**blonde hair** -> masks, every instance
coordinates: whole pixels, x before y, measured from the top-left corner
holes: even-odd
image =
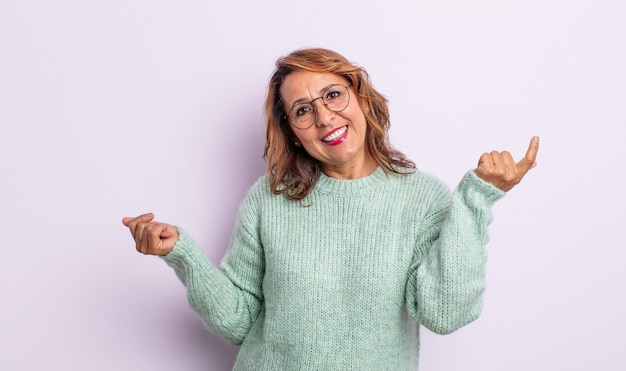
[[[286,77],[294,71],[305,71],[319,73],[331,73],[341,76],[347,80],[356,93],[367,122],[365,149],[385,172],[404,174],[399,168],[414,169],[416,165],[391,146],[388,140],[389,114],[386,98],[373,88],[366,70],[353,64],[340,54],[327,49],[315,48],[298,50],[276,61],[276,68],[270,80],[265,105],[266,139],[264,154],[267,163],[272,193],[283,194],[288,200],[301,200],[306,197],[315,185],[321,174],[321,163],[309,155],[302,147],[296,146],[297,139],[287,119],[282,98],[280,94],[280,88]]]

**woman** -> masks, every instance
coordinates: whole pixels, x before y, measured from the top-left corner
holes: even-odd
[[[539,138],[532,138],[526,157],[516,164],[507,151],[482,154],[477,169],[468,172],[452,194],[439,180],[416,170],[414,164],[388,144],[389,117],[386,99],[372,87],[366,72],[337,53],[324,49],[299,50],[279,60],[270,82],[265,106],[267,143],[264,151],[269,173],[254,184],[241,208],[221,270],[211,264],[188,235],[180,228],[154,221],[152,214],[122,219],[133,235],[139,253],[163,256],[188,289],[189,303],[212,332],[241,347],[235,366],[235,370],[404,370],[417,368],[420,324],[439,334],[450,333],[477,318],[481,310],[488,224],[492,217],[489,207],[520,181],[535,164]]]

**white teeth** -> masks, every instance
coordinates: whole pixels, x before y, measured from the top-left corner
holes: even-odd
[[[347,130],[347,126],[342,127],[344,128],[335,131],[331,134],[321,139],[325,142],[330,142],[338,138],[343,135],[346,131]]]

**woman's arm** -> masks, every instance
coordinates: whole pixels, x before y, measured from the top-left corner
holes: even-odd
[[[201,318],[206,328],[232,344],[240,344],[255,321],[262,305],[263,297],[261,286],[264,269],[263,253],[259,242],[238,227],[233,234],[227,255],[222,263],[223,271],[214,266],[207,258],[192,239],[183,230],[179,228],[180,238],[176,245],[170,253],[163,257],[167,264],[174,269],[178,277],[186,285],[189,305]]]
[[[492,218],[490,208],[493,203],[504,195],[504,192],[481,180],[472,172],[468,172],[450,198],[443,198],[432,208],[419,235],[416,262],[411,274],[407,295],[410,312],[417,321],[435,333],[446,334],[454,331],[477,318],[482,310],[482,295],[485,284],[484,276],[486,257],[485,246],[488,240],[487,227]]]
[[[257,215],[253,204],[247,199],[239,213],[237,224],[231,238],[228,251],[222,263],[223,271],[212,264],[198,246],[184,230],[168,224],[154,221],[154,215],[147,214],[134,218],[124,218],[123,222],[130,230],[136,243],[136,249],[141,253],[160,256],[175,270],[176,274],[187,288],[189,304],[198,314],[207,328],[232,344],[240,344],[257,318],[263,301],[262,282],[264,271],[264,259],[262,247],[257,237],[256,219]]]
[[[443,334],[452,332],[474,320],[479,316],[482,308],[482,295],[485,285],[486,244],[489,237],[487,228],[492,219],[491,206],[509,190],[519,183],[525,174],[534,166],[538,147],[538,138],[534,136],[524,159],[515,164],[508,152],[493,152],[482,155],[477,169],[467,174],[450,197],[442,196],[432,206],[424,221],[419,234],[415,263],[410,272],[409,283],[407,287],[407,301],[410,314],[420,323],[434,332]]]

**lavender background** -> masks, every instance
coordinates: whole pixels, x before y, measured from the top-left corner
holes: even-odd
[[[120,222],[121,217],[151,211],[161,220],[185,226],[216,265],[222,258],[240,201],[253,181],[264,172],[262,105],[267,82],[276,58],[300,47],[320,46],[334,49],[367,68],[376,87],[391,99],[393,143],[426,170],[453,187],[484,151],[508,149],[519,159],[532,135],[541,135],[539,166],[494,209],[484,313],[476,322],[447,337],[422,332],[421,370],[626,370],[623,352],[626,269],[624,225],[626,90],[626,3],[620,0],[336,1],[153,1],[3,0],[0,4],[0,224],[3,232],[0,277],[0,370],[230,370],[238,350],[207,332],[187,304],[184,288],[163,261],[135,253],[130,235]]]

